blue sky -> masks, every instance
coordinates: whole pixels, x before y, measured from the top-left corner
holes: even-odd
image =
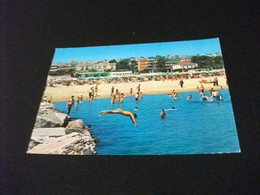
[[[55,53],[53,59],[53,63],[63,62],[67,62],[71,60],[78,61],[93,61],[119,59],[134,57],[138,58],[143,57],[154,57],[157,55],[165,56],[169,55],[172,56],[177,55],[182,56],[204,54],[218,53],[222,51],[221,50],[219,40],[218,38],[214,38],[210,39],[207,39],[191,41],[165,42],[157,43],[139,44],[123,45],[101,46],[96,46],[72,48],[56,48]]]

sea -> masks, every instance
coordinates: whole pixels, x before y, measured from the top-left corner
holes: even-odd
[[[112,105],[109,98],[89,100],[84,100],[78,105],[75,103],[69,116],[74,119],[82,119],[85,125],[91,125],[90,131],[93,137],[99,140],[95,149],[98,155],[168,155],[203,154],[236,153],[240,153],[240,148],[229,90],[221,90],[222,101],[203,102],[201,99],[198,92],[189,92],[179,93],[177,101],[167,94],[153,95],[145,95],[137,101],[132,97],[126,97],[121,105],[117,101]],[[99,113],[105,110],[114,110],[120,109],[129,111],[136,114],[137,127],[135,127],[129,117],[118,114],[109,114],[100,116]],[[58,110],[66,114],[66,102],[53,103]],[[159,116],[163,108],[167,116],[163,119]],[[187,100],[188,95],[192,95],[192,100]]]

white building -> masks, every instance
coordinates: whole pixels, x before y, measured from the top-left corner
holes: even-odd
[[[110,72],[110,76],[123,76],[121,77],[126,76],[133,76],[132,71],[126,71],[122,72]]]
[[[181,61],[183,62],[180,62],[176,64],[172,65],[172,69],[174,70],[179,69],[193,69],[199,66],[198,65],[198,64],[185,61]]]
[[[92,70],[94,69],[100,72],[103,72],[107,70],[116,70],[116,63],[109,63],[109,61],[88,61],[80,63],[79,64],[75,66],[75,70],[79,71],[82,70]]]

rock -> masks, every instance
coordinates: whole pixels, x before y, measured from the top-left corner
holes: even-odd
[[[61,113],[55,109],[53,104],[44,102],[43,101],[40,105],[37,116],[34,128],[38,128],[55,127],[62,127],[66,126],[67,122],[68,122],[68,118],[66,114]]]
[[[30,137],[37,137],[44,136],[53,137],[57,137],[61,136],[66,135],[65,130],[65,128],[63,127],[59,127],[55,128],[37,128],[33,129],[32,136]]]
[[[77,120],[69,122],[70,118],[66,115],[56,110],[53,104],[45,102],[42,102],[39,108],[35,124],[32,134],[27,153],[52,154],[63,154],[86,155],[91,155],[96,154],[95,149],[94,151],[96,141],[97,140],[93,139],[87,127],[85,127],[82,120]]]
[[[74,121],[70,121],[67,126],[66,128],[71,129],[80,129],[85,128],[84,124],[82,120],[76,120]]]
[[[87,127],[85,127],[83,121],[81,120],[76,120],[74,121],[70,121],[67,126],[65,131],[67,135],[68,134],[69,134],[73,132],[78,132],[83,134],[87,136],[91,136],[89,132]]]
[[[37,145],[33,148],[32,149],[27,151],[27,153],[40,154],[62,154],[66,155],[70,154],[77,155],[92,155],[96,154],[95,149],[94,151],[95,145],[94,141],[91,136],[86,136],[80,133],[74,132],[73,133],[60,137],[45,140],[43,143]]]
[[[48,136],[32,136],[30,140],[29,145],[27,150],[30,150],[39,144],[40,144],[49,139],[51,138]]]

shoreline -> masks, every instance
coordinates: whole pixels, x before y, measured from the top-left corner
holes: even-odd
[[[132,97],[136,92],[136,87],[141,83],[141,91],[144,95],[167,94],[174,90],[178,93],[198,91],[197,86],[201,87],[199,82],[201,79],[187,79],[183,80],[184,82],[184,86],[182,89],[179,84],[179,80],[153,81],[136,82],[128,83],[102,83],[98,85],[98,95],[93,98],[95,99],[110,98],[111,88],[112,86],[120,92],[125,93],[126,97],[130,96],[130,88],[133,88],[133,92]],[[44,95],[46,95],[48,100],[52,95],[52,99],[51,103],[63,102],[67,102],[73,94],[76,101],[77,97],[83,95],[83,100],[88,100],[88,92],[91,87],[95,87],[95,85],[74,85],[68,86],[57,85],[59,86],[51,87],[47,86],[45,90]],[[219,85],[214,87],[212,83],[203,83],[205,91],[207,91],[212,88],[216,90],[220,90],[221,85],[223,89],[228,89],[226,82],[225,76],[217,77],[219,81]],[[213,80],[213,77],[207,77],[206,80]]]

